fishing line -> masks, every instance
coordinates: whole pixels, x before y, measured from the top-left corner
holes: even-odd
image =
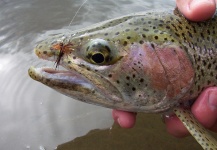
[[[80,10],[83,6],[88,0],[85,0],[78,9],[75,14],[68,26],[70,26],[74,20]]]

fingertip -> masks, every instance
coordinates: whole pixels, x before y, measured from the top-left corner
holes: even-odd
[[[201,124],[207,128],[212,128],[215,124],[217,121],[217,87],[210,87],[203,91],[196,101],[195,102],[192,107],[191,110],[195,117]]]
[[[188,19],[192,21],[204,21],[211,18],[215,12],[216,8],[216,4],[215,0],[177,0],[177,6],[183,15]]]
[[[117,110],[113,110],[112,113],[112,115],[115,121],[123,128],[131,128],[135,125],[136,119],[136,113],[129,112]]]
[[[174,115],[176,114],[173,114],[173,115],[165,117],[164,118],[165,123],[166,125],[166,129],[168,133],[178,138],[180,138],[188,136],[189,134],[188,130],[187,130],[183,124],[179,119],[179,118]]]

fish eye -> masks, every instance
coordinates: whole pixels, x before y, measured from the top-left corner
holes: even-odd
[[[96,64],[100,64],[104,62],[105,60],[105,58],[103,54],[101,53],[97,53],[93,54],[91,58],[93,62],[94,61]]]
[[[101,39],[95,39],[91,40],[86,44],[84,46],[82,49],[83,49],[83,54],[85,54],[85,59],[89,62],[96,65],[108,65],[112,64],[116,62],[117,58],[119,58],[117,49],[115,48],[114,43]]]

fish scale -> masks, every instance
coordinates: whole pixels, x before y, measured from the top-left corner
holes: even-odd
[[[216,13],[213,18],[204,22],[196,23],[185,19],[177,10],[164,12],[146,12],[136,13],[102,22],[80,30],[64,33],[49,37],[37,45],[35,49],[36,55],[40,58],[55,62],[64,67],[66,71],[51,69],[53,68],[37,68],[31,67],[29,70],[30,77],[66,95],[78,100],[89,103],[111,108],[134,112],[143,112],[150,113],[165,112],[172,109],[191,133],[204,149],[217,149],[217,143],[197,122],[189,112],[178,107],[181,104],[198,97],[202,90],[208,87],[217,86],[217,27],[216,29],[217,18]]]

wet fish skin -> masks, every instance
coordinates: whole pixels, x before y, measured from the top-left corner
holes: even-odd
[[[95,90],[89,90],[95,93],[94,97],[101,97],[99,101],[89,98],[91,94],[86,97],[82,96],[86,102],[102,105],[107,107],[131,111],[156,112],[161,112],[169,109],[180,102],[196,98],[204,88],[217,85],[217,61],[217,33],[216,26],[217,18],[216,16],[206,22],[196,23],[187,20],[175,10],[174,12],[150,13],[139,13],[106,21],[82,30],[53,36],[37,45],[34,52],[41,58],[55,61],[60,52],[60,49],[55,49],[58,44],[70,45],[67,49],[67,53],[61,58],[61,65],[68,70],[79,73],[91,83]],[[110,52],[108,61],[103,64],[95,64],[88,58],[87,49],[91,42],[101,42],[109,48]],[[63,88],[59,85],[55,89],[72,97],[79,98],[79,96],[75,96],[75,91],[71,90],[71,95],[69,90],[65,93]],[[56,81],[50,79],[49,86]],[[39,81],[42,79],[34,78]]]
[[[64,71],[31,67],[29,70],[30,77],[62,93],[79,100],[98,105],[122,110],[153,113],[158,112],[163,112],[172,109],[188,128],[192,135],[197,139],[204,149],[217,149],[217,142],[204,131],[203,127],[199,126],[192,126],[188,122],[194,122],[194,124],[198,124],[189,112],[174,107],[190,99],[195,99],[203,89],[212,86],[217,86],[217,27],[216,29],[217,18],[216,13],[213,18],[205,22],[197,23],[186,20],[177,10],[173,12],[138,13],[106,21],[81,30],[52,36],[36,46],[35,52],[38,57],[55,62],[59,58],[60,64],[69,71]]]

